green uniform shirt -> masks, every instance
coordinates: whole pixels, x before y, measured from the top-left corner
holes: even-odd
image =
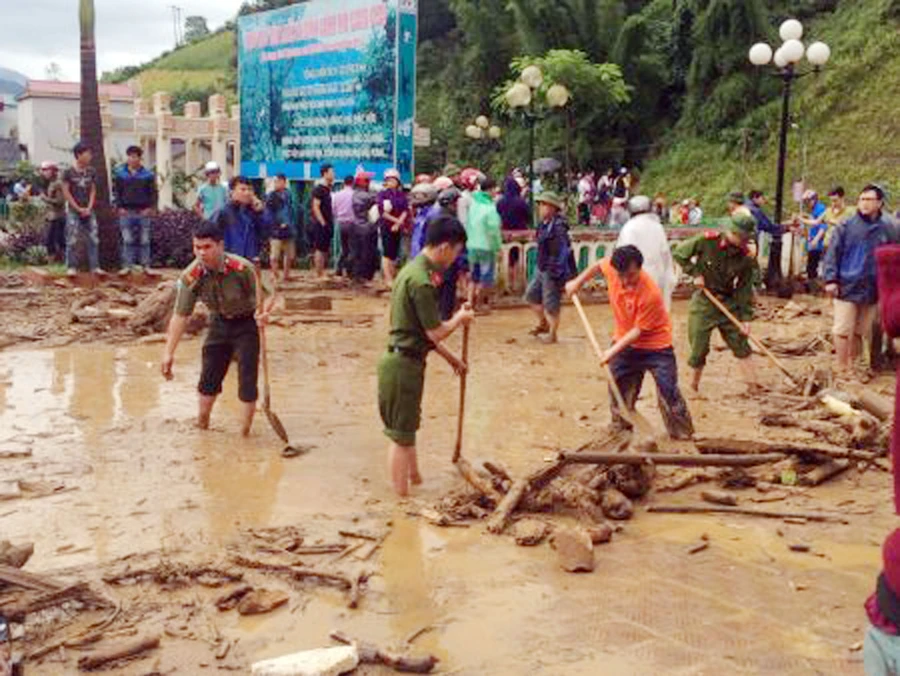
[[[389,345],[393,347],[424,355],[434,347],[425,332],[438,328],[441,324],[437,286],[442,281],[442,276],[438,268],[424,255],[420,255],[403,267],[394,282],[391,298],[391,325]]]
[[[184,316],[191,315],[197,300],[202,300],[212,315],[230,318],[253,316],[257,308],[257,287],[256,274],[253,264],[245,259],[230,253],[225,253],[222,270],[209,270],[199,260],[195,260],[182,272],[177,283],[177,293],[175,307],[176,314]]]
[[[722,234],[712,231],[685,240],[673,250],[673,258],[681,267],[684,272],[692,277],[703,276],[707,288],[724,302],[741,321],[750,321],[753,317],[753,309],[752,305],[754,272],[757,268],[755,259],[743,250],[726,243]],[[695,300],[701,300],[713,307],[699,289],[695,296]]]

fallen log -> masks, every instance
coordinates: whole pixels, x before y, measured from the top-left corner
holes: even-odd
[[[81,657],[78,661],[78,668],[83,671],[90,671],[104,667],[109,664],[138,656],[147,651],[158,648],[160,644],[160,635],[153,635],[127,642],[123,642],[101,651]]]
[[[0,583],[10,584],[27,589],[44,592],[49,592],[58,591],[65,586],[58,582],[49,578],[32,574],[7,565],[0,565]]]
[[[694,441],[701,454],[769,454],[778,453],[792,455],[823,456],[840,459],[869,460],[879,457],[879,454],[865,451],[849,450],[828,444],[814,443],[805,443],[793,441],[724,438],[714,437],[697,437]]]
[[[874,416],[881,422],[887,422],[893,417],[894,407],[890,400],[869,389],[864,389],[858,396],[858,402],[861,408]]]
[[[799,483],[804,486],[817,486],[837,476],[850,468],[851,464],[850,460],[832,460],[815,468],[799,477]]]
[[[497,491],[489,480],[481,476],[469,462],[464,458],[460,456],[454,464],[464,479],[477,491],[490,500],[497,504],[501,503],[503,496]]]
[[[28,614],[37,612],[44,609],[60,605],[68,601],[78,601],[90,606],[104,606],[108,605],[106,601],[98,597],[90,588],[87,582],[80,582],[56,591],[33,594],[25,597],[12,604],[3,605],[2,610],[7,619],[18,622],[23,621]]]
[[[850,522],[844,517],[839,515],[805,512],[782,512],[747,508],[723,506],[681,506],[655,505],[649,507],[647,511],[653,513],[686,514],[717,514],[715,513],[755,516],[767,518],[788,519],[804,519],[808,521],[841,523],[846,524]]]
[[[582,453],[580,454],[563,454],[564,462],[575,464],[635,465],[650,464],[666,466],[701,467],[708,466],[747,467],[772,463],[784,459],[784,454],[780,453],[719,455],[655,454],[620,454]]]
[[[500,502],[495,511],[488,521],[487,529],[490,533],[497,534],[501,534],[507,526],[511,517],[512,513],[518,506],[525,493],[528,489],[530,484],[528,479],[521,479],[514,482],[507,493]]]
[[[421,657],[411,657],[397,654],[381,649],[373,644],[354,639],[339,631],[332,631],[330,637],[335,641],[342,644],[356,646],[361,663],[387,666],[399,672],[410,673],[431,673],[440,660],[431,655]]]

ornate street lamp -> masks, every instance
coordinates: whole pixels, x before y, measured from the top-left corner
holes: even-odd
[[[801,40],[804,30],[802,24],[793,18],[781,23],[779,34],[783,42],[774,52],[771,46],[765,43],[754,44],[749,51],[749,60],[754,66],[763,67],[772,63],[783,83],[782,108],[777,176],[775,217],[777,223],[781,224],[783,219],[785,169],[790,112],[790,95],[794,80],[814,72],[818,72],[829,60],[831,53],[830,48],[823,42],[814,42],[807,48]],[[812,68],[804,73],[797,69],[804,56]]]
[[[465,135],[474,142],[478,142],[480,146],[479,156],[480,155],[498,146],[502,133],[500,126],[492,125],[488,117],[484,115],[479,115],[475,120],[473,124],[469,124],[465,129]],[[485,157],[479,157],[482,161]]]
[[[535,65],[530,65],[523,69],[518,81],[511,86],[505,95],[506,101],[511,109],[520,111],[529,127],[529,192],[531,212],[534,220],[534,192],[535,128],[537,121],[543,118],[544,112],[547,108],[559,110],[565,107],[570,99],[570,92],[563,84],[553,84],[543,92],[544,76],[539,67]],[[545,106],[539,106],[539,96],[542,92]]]

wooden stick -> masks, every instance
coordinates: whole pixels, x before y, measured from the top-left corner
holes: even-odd
[[[452,459],[453,463],[457,463],[461,456],[463,433],[468,370],[469,362],[469,349],[470,325],[466,324],[463,328],[462,351],[461,358],[467,369],[460,375],[460,393],[458,413],[456,442]],[[470,284],[468,298],[468,303],[471,305],[474,299],[474,285]]]
[[[373,644],[355,639],[339,631],[334,631],[329,635],[334,641],[347,645],[353,645],[357,647],[361,663],[368,664],[384,665],[399,672],[412,673],[431,673],[439,661],[436,657],[430,655],[422,657],[412,657],[394,654]]]
[[[804,512],[782,512],[749,508],[718,506],[681,506],[655,505],[648,508],[648,512],[655,513],[684,514],[710,514],[717,513],[743,515],[782,519],[788,518],[795,519],[804,519],[810,521],[821,522],[850,523],[845,517],[838,515]]]
[[[796,378],[787,368],[755,335],[749,334],[747,337],[764,355],[768,357],[777,368],[782,371],[787,378],[796,386],[803,385]],[[717,297],[705,287],[702,289],[704,294],[713,304],[721,312],[743,333],[743,325],[718,297]]]
[[[467,482],[483,495],[491,500],[498,505],[501,501],[503,496],[495,489],[490,481],[480,476],[472,465],[464,458],[460,456],[455,463],[456,468]]]
[[[588,453],[569,454],[563,454],[565,462],[573,464],[632,465],[652,464],[662,466],[703,467],[707,466],[736,467],[749,467],[777,462],[784,459],[785,455],[780,453],[733,455],[725,455],[647,454],[626,453],[622,454]]]
[[[526,479],[519,479],[514,482],[508,492],[497,506],[496,510],[490,518],[487,525],[487,529],[490,533],[499,534],[504,531],[508,523],[512,513],[516,508],[529,487],[529,481]]]
[[[152,635],[125,643],[121,643],[103,651],[81,657],[78,661],[78,668],[83,671],[90,671],[104,666],[110,663],[136,656],[142,653],[160,646],[160,635]]]
[[[623,418],[636,428],[640,429],[647,437],[653,438],[655,434],[653,428],[645,418],[635,410],[626,405],[624,398],[608,363],[604,363],[603,368],[607,377],[610,387]],[[598,358],[602,360],[604,353],[577,294],[572,294],[572,301],[582,321],[588,338]]]
[[[704,454],[724,454],[733,452],[747,454],[757,453],[761,454],[780,453],[791,455],[818,455],[833,458],[864,460],[872,460],[880,456],[876,453],[864,451],[851,450],[827,444],[807,444],[790,441],[783,441],[755,439],[737,439],[697,436],[694,440],[699,451]]]

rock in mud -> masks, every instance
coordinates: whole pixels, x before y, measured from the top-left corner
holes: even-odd
[[[287,603],[290,597],[285,593],[280,591],[261,589],[256,589],[243,596],[237,606],[238,612],[242,615],[254,615],[267,613]]]
[[[255,663],[251,667],[253,676],[338,676],[354,670],[359,664],[359,654],[356,646],[343,646],[337,647],[305,651]]]
[[[593,544],[590,534],[582,528],[566,528],[555,531],[551,540],[551,546],[557,551],[561,567],[568,572],[592,572],[595,565],[594,561]]]
[[[0,542],[0,564],[16,568],[22,568],[32,555],[34,550],[34,543],[27,543],[16,546],[5,540]]]
[[[594,545],[603,544],[610,542],[613,534],[613,529],[611,525],[605,523],[600,525],[589,528],[587,532],[588,532]]]
[[[655,475],[655,467],[648,465],[615,465],[608,471],[608,480],[614,487],[630,499],[634,500],[643,497],[650,491]]]
[[[534,546],[538,545],[545,539],[549,532],[550,528],[545,522],[534,519],[524,519],[517,522],[514,527],[513,532],[516,544],[522,546]]]
[[[603,492],[601,506],[604,514],[609,518],[616,520],[627,520],[632,518],[634,510],[633,503],[622,493],[618,489],[610,488]]]

